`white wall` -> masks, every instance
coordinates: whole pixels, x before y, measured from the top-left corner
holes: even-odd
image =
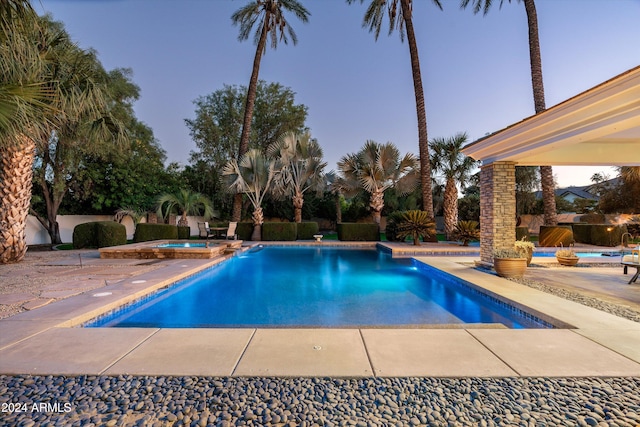
[[[62,242],[67,243],[72,242],[74,228],[79,224],[96,221],[112,221],[114,216],[108,215],[60,215],[56,217],[60,227],[60,234]],[[29,215],[27,219],[26,239],[28,245],[47,244],[52,243],[46,230],[40,223],[35,216]],[[121,223],[126,226],[127,233],[127,238],[132,240],[135,230],[134,223],[130,217],[125,217]],[[204,221],[202,217],[187,217],[191,231],[191,235],[198,235],[198,228],[197,223]]]

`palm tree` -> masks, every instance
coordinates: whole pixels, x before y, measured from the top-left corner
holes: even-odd
[[[284,15],[283,11],[291,12],[304,23],[308,21],[309,12],[296,0],[253,0],[235,12],[232,16],[233,23],[240,26],[240,32],[238,38],[241,41],[247,40],[254,27],[256,27],[254,38],[256,49],[247,95],[244,113],[243,126],[239,145],[238,160],[248,151],[252,120],[261,59],[266,50],[267,37],[271,39],[271,48],[276,49],[279,39],[287,45],[289,36],[293,44],[297,44],[297,37],[294,30],[288,23]],[[241,216],[242,196],[239,192],[234,199],[232,221],[239,221]]]
[[[352,193],[359,189],[363,189],[370,194],[370,205],[374,222],[380,225],[381,213],[384,206],[384,192],[389,188],[395,188],[400,195],[404,195],[413,191],[419,183],[418,162],[414,155],[410,153],[401,158],[398,148],[392,143],[381,144],[368,140],[359,153],[346,155],[337,163],[342,175],[344,186]]]
[[[445,185],[443,209],[444,211],[444,227],[447,240],[451,240],[454,238],[456,226],[458,222],[458,184],[463,187],[469,179],[472,172],[478,163],[475,160],[462,154],[461,150],[468,138],[466,133],[458,133],[454,137],[448,138],[434,138],[430,143],[432,151],[432,169],[442,174],[445,179]]]
[[[180,226],[189,226],[187,218],[187,215],[198,215],[202,214],[206,219],[213,217],[215,213],[211,201],[205,196],[200,193],[185,189],[181,189],[176,193],[169,193],[159,196],[156,203],[157,209],[157,215],[161,218],[166,218],[171,213],[177,210],[181,217],[176,225]]]
[[[324,175],[326,185],[329,189],[330,192],[334,195],[336,211],[336,224],[342,223],[342,203],[341,203],[343,195],[347,190],[347,186],[344,178],[339,175],[333,170],[332,170]]]
[[[516,0],[519,2],[523,2],[527,16],[529,35],[529,48],[532,86],[535,112],[537,114],[546,110],[541,60],[537,14],[534,0]],[[557,225],[557,218],[555,196],[555,185],[553,177],[553,170],[551,166],[540,166],[540,171],[544,212],[544,221],[545,225]],[[481,9],[486,16],[491,6],[493,0],[461,0],[461,8],[465,8],[472,2],[474,13],[478,13]],[[500,0],[500,8],[505,1]],[[511,0],[507,1],[511,4]]]
[[[47,75],[48,55],[43,45],[33,41],[46,41],[38,17],[27,0],[3,0],[0,4],[0,148],[2,152],[0,159],[0,264],[18,262],[23,259],[27,251],[26,238],[26,226],[31,198],[34,157],[37,138],[44,133],[43,129],[53,109],[50,104],[54,97],[51,76]]]
[[[412,0],[372,0],[364,16],[363,27],[368,27],[370,32],[373,32],[377,41],[384,18],[385,7],[387,7],[389,22],[389,35],[397,27],[402,41],[406,32],[410,55],[415,96],[418,127],[418,141],[420,161],[420,179],[423,202],[423,210],[427,212],[430,217],[434,217],[433,198],[431,188],[431,174],[428,141],[426,113],[418,50],[412,18]],[[432,0],[435,5],[442,9],[440,0]],[[357,0],[346,0],[350,4]]]
[[[304,193],[308,190],[320,190],[323,186],[323,171],[327,164],[322,162],[323,152],[317,141],[311,138],[309,132],[299,135],[293,132],[288,132],[281,136],[278,141],[268,148],[268,155],[273,158],[278,158],[282,165],[282,169],[274,183],[274,193],[282,195],[292,196],[295,214],[295,222],[302,223],[302,210],[304,202]]]
[[[228,162],[223,169],[222,174],[222,178],[230,191],[240,194],[245,193],[253,205],[254,211],[252,217],[254,227],[251,240],[256,241],[261,240],[261,227],[264,221],[263,211],[261,205],[265,196],[271,189],[272,183],[277,173],[277,163],[275,159],[270,159],[257,149],[252,149],[243,155],[238,163],[235,159]]]
[[[411,237],[414,245],[420,245],[420,236],[424,239],[435,236],[436,232],[434,219],[428,216],[427,212],[418,210],[410,210],[402,213],[402,218],[397,227],[396,235],[400,241],[404,241],[407,237]]]

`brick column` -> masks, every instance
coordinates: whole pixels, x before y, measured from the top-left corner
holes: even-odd
[[[515,241],[516,214],[515,191],[515,162],[495,162],[481,167],[480,178],[480,210],[481,248],[480,253],[482,262],[493,264],[493,253],[494,249],[512,248]]]

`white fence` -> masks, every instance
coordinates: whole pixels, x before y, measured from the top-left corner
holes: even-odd
[[[97,221],[113,221],[114,217],[110,215],[59,215],[57,219],[60,229],[60,234],[62,242],[67,243],[71,243],[75,226],[83,223]],[[29,215],[27,220],[26,239],[28,245],[50,244],[51,241],[47,231],[34,216]],[[135,230],[134,223],[130,217],[125,217],[121,223],[126,226],[127,233],[127,238],[132,240]],[[198,235],[198,230],[197,223],[204,221],[202,217],[187,217],[191,231],[190,235]]]

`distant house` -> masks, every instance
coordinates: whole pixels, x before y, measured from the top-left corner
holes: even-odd
[[[555,189],[556,196],[562,198],[568,202],[573,203],[577,200],[591,200],[597,202],[600,198],[600,193],[604,190],[611,188],[619,184],[619,178],[615,178],[599,183],[592,184],[585,186],[571,186],[563,188],[559,188]],[[542,199],[542,192],[540,191],[536,192],[536,199]]]

